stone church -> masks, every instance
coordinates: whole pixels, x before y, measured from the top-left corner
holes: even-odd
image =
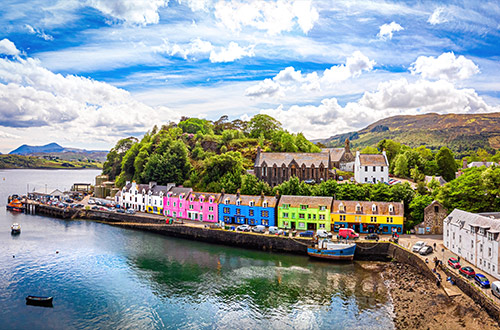
[[[254,174],[257,178],[266,182],[273,187],[280,184],[294,176],[298,177],[302,181],[313,181],[317,183],[328,180],[335,177],[335,168],[346,171],[354,168],[354,157],[350,151],[349,144],[349,140],[346,140],[346,148],[326,148],[318,153],[274,153],[262,152],[259,146],[257,149],[257,154],[254,166]]]

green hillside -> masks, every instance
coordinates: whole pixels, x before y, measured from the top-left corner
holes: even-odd
[[[395,116],[380,120],[359,131],[336,135],[324,140],[315,140],[329,146],[342,146],[346,138],[350,138],[353,148],[362,148],[368,146],[374,146],[383,139],[390,139],[412,147],[424,145],[431,149],[438,149],[445,145],[458,154],[466,154],[471,151],[481,148],[489,151],[500,148],[500,113],[476,114],[451,114],[441,115],[432,113],[423,115],[407,116]]]
[[[97,168],[102,168],[102,163],[86,161],[69,161],[58,159],[51,160],[47,159],[30,156],[14,155],[8,154],[10,155],[0,155],[0,168],[3,169],[29,169],[51,169],[49,168],[58,169],[68,169]]]

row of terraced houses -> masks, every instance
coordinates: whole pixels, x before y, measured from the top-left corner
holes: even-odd
[[[170,218],[195,220],[199,221],[224,225],[240,224],[274,226],[284,229],[309,230],[324,229],[328,231],[336,231],[340,228],[352,228],[357,232],[366,233],[373,232],[390,233],[394,231],[402,234],[404,221],[404,206],[402,202],[350,201],[336,200],[332,197],[312,196],[292,196],[286,195],[266,196],[262,195],[258,196],[235,194],[196,192],[190,188],[176,187],[173,183],[163,187],[153,182],[146,184],[137,184],[133,182],[129,182],[115,195],[115,202],[127,209],[131,208],[138,211],[163,215]]]

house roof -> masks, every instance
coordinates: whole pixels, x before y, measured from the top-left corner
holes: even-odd
[[[425,183],[429,183],[434,179],[441,185],[443,185],[447,183],[448,182],[441,177],[443,176],[425,176]]]
[[[303,163],[307,167],[311,167],[313,165],[319,167],[322,163],[324,167],[328,167],[329,161],[329,152],[309,153],[270,153],[262,152],[259,157],[256,161],[256,166],[261,166],[265,163],[267,166],[271,166],[275,165],[279,167],[283,165],[288,166],[294,161],[301,167]]]
[[[287,204],[291,207],[298,207],[301,205],[307,205],[311,208],[317,208],[320,206],[325,206],[330,209],[333,201],[333,197],[313,196],[302,196],[284,195],[280,197],[279,206],[283,206],[283,204]]]
[[[344,154],[345,154],[345,148],[323,148],[322,151],[325,152],[329,152],[331,161],[334,162],[339,162]]]
[[[385,156],[382,154],[361,154],[359,155],[360,165],[363,166],[388,166]]]
[[[266,196],[265,195],[263,199],[262,196],[247,195],[225,194],[224,194],[219,198],[219,204],[225,204],[226,199],[229,199],[229,203],[234,205],[239,198],[241,202],[241,205],[249,206],[251,201],[253,201],[255,206],[262,207],[264,201],[267,201],[269,207],[276,207],[276,196]]]
[[[433,201],[429,204],[429,205],[424,208],[424,212],[426,212],[431,208],[436,205],[440,206],[444,211],[448,212],[449,211],[445,208],[444,207],[439,201],[435,200]]]
[[[482,162],[476,161],[478,162],[472,162],[466,166],[469,168],[476,167],[483,167],[481,166],[489,167],[494,165],[498,165],[497,163],[493,162]]]
[[[332,213],[339,213],[339,207],[341,203],[345,208],[345,214],[356,214],[356,206],[359,204],[361,207],[361,214],[370,214],[385,215],[389,215],[389,206],[392,205],[395,211],[390,215],[400,216],[404,216],[404,204],[400,202],[389,202],[367,201],[353,201],[335,200],[333,203]],[[372,211],[372,206],[377,205],[377,211],[375,212]]]
[[[189,199],[193,198],[193,201],[199,202],[201,196],[204,196],[204,201],[208,201],[211,196],[213,198],[215,203],[217,203],[219,200],[221,194],[219,193],[198,192],[191,192]]]
[[[500,220],[497,218],[492,218],[479,214],[471,213],[457,209],[454,209],[446,219],[453,224],[460,226],[466,227],[466,229],[470,229],[468,227],[472,225],[476,227],[487,229],[486,231],[492,233],[498,233],[500,230]],[[495,239],[500,242],[500,235]]]
[[[173,187],[167,192],[172,193],[171,196],[172,197],[179,197],[182,193],[186,197],[192,192],[192,188],[180,187]]]

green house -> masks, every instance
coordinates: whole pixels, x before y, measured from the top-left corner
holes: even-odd
[[[285,195],[280,198],[277,210],[278,227],[284,229],[309,230],[326,229],[324,230],[331,231],[330,217],[331,209],[333,201],[333,197],[305,196],[295,196]]]

